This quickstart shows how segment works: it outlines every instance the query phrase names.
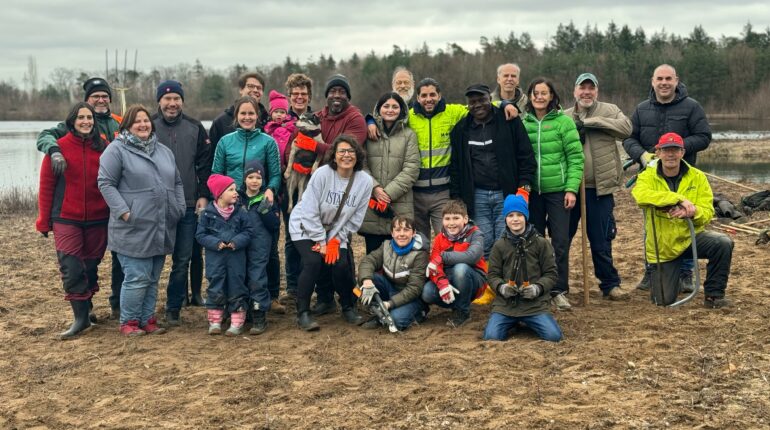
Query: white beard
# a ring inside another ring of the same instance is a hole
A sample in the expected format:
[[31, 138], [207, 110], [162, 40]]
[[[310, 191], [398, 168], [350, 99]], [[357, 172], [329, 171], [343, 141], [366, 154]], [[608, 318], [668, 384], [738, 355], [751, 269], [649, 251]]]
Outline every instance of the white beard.
[[399, 94], [404, 100], [407, 104], [409, 103], [414, 94], [414, 89], [412, 86], [408, 91], [406, 95], [399, 93]]

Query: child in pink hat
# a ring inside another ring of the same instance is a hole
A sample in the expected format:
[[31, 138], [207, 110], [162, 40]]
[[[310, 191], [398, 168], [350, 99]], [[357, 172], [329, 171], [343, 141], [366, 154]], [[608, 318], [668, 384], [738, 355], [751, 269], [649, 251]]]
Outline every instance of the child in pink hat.
[[271, 120], [265, 125], [264, 131], [275, 139], [278, 146], [281, 161], [286, 160], [285, 153], [287, 148], [296, 129], [296, 119], [292, 116], [288, 114], [289, 104], [286, 96], [272, 89], [269, 94], [269, 112]]

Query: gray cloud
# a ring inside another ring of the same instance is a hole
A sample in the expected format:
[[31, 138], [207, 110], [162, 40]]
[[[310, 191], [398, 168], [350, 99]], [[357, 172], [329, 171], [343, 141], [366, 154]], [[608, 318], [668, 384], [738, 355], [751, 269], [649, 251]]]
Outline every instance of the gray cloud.
[[59, 67], [90, 71], [104, 70], [104, 49], [120, 50], [120, 65], [123, 50], [128, 49], [131, 63], [134, 49], [139, 49], [139, 68], [143, 70], [199, 60], [206, 66], [222, 69], [238, 63], [250, 66], [280, 64], [288, 56], [301, 62], [324, 54], [344, 59], [355, 52], [362, 56], [373, 50], [378, 53], [390, 52], [394, 44], [413, 51], [425, 42], [434, 50], [455, 42], [469, 51], [477, 49], [480, 37], [506, 37], [511, 30], [518, 35], [527, 31], [540, 47], [555, 33], [558, 24], [572, 22], [581, 30], [588, 25], [604, 30], [610, 22], [644, 30], [648, 36], [659, 31], [687, 36], [696, 25], [702, 25], [711, 37], [738, 36], [747, 22], [751, 21], [759, 32], [770, 22], [770, 3], [755, 1], [718, 2], [713, 0], [673, 2], [660, 0], [633, 2], [598, 0], [583, 2], [553, 0], [546, 3], [526, 3], [497, 0], [469, 3], [465, 1], [420, 2], [396, 0], [368, 4], [360, 1], [304, 2], [234, 0], [219, 2], [195, 0], [176, 2], [137, 0], [126, 2], [97, 2], [82, 0], [62, 2], [26, 0], [3, 6], [3, 25], [0, 29], [0, 52], [4, 53], [0, 67], [0, 79], [21, 82], [29, 56], [36, 57], [40, 81], [46, 80], [53, 69]]

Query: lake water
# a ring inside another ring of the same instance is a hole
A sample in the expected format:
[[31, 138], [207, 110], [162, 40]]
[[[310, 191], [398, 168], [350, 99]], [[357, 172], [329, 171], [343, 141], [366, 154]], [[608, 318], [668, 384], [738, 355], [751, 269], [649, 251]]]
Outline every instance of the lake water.
[[[13, 187], [29, 188], [36, 189], [38, 184], [39, 170], [43, 155], [35, 149], [36, 136], [41, 130], [55, 126], [57, 121], [0, 121], [0, 191]], [[770, 138], [770, 120], [730, 120], [713, 120], [714, 139], [754, 140]], [[770, 182], [770, 162], [744, 163], [704, 163], [699, 163], [699, 168], [713, 174], [733, 180], [748, 180], [756, 182]], [[211, 121], [203, 121], [204, 128], [209, 129]]]

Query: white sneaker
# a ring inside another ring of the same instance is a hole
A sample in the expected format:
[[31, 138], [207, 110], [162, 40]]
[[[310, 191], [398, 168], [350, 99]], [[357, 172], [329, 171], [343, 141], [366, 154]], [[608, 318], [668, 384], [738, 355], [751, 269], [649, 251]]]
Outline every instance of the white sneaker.
[[552, 297], [551, 301], [558, 311], [567, 311], [571, 310], [571, 305], [567, 299], [566, 294], [562, 293]]

